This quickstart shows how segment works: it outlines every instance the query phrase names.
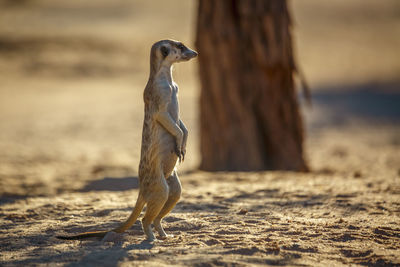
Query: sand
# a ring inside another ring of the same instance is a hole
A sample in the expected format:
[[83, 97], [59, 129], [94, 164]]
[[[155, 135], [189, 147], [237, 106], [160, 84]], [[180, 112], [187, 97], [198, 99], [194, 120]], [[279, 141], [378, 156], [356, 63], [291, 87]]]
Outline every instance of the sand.
[[[375, 1], [364, 1], [362, 12], [354, 13], [360, 1], [339, 1], [327, 7], [317, 1], [295, 1], [292, 7], [297, 28], [295, 35], [298, 56], [313, 90], [314, 103], [312, 108], [303, 106], [306, 133], [305, 148], [311, 171], [306, 173], [276, 171], [233, 173], [210, 173], [197, 170], [199, 159], [198, 104], [199, 86], [196, 74], [196, 61], [176, 66], [175, 76], [180, 87], [181, 115], [190, 131], [186, 160], [179, 167], [183, 190], [182, 198], [174, 210], [163, 222], [170, 238], [148, 243], [138, 222], [123, 235], [110, 234], [105, 240], [64, 241], [54, 238], [59, 234], [72, 234], [90, 230], [112, 229], [129, 216], [138, 194], [137, 169], [139, 158], [143, 112], [142, 93], [148, 74], [148, 49], [153, 41], [167, 37], [183, 40], [193, 47], [195, 1], [131, 1], [98, 1], [91, 3], [40, 0], [26, 2], [24, 7], [1, 3], [0, 19], [0, 266], [36, 265], [143, 266], [234, 266], [265, 265], [340, 266], [345, 265], [400, 266], [400, 102], [399, 83], [396, 78], [400, 70], [398, 51], [399, 37], [388, 30], [398, 31], [400, 22], [395, 12], [400, 5], [395, 1], [385, 1], [377, 7]], [[322, 12], [311, 12], [316, 8], [327, 8]], [[329, 29], [323, 36], [319, 35], [322, 28]], [[361, 59], [363, 63], [359, 69], [356, 65]]]
[[[39, 264], [104, 265], [108, 266], [119, 265], [169, 265], [198, 266], [263, 264], [276, 265], [321, 265], [330, 266], [346, 264], [377, 265], [399, 265], [400, 232], [399, 223], [400, 204], [399, 200], [400, 186], [396, 173], [384, 179], [366, 173], [347, 171], [323, 170], [315, 173], [301, 174], [286, 172], [242, 173], [208, 173], [198, 172], [182, 175], [184, 192], [181, 200], [175, 209], [165, 220], [165, 230], [173, 237], [152, 243], [146, 242], [139, 221], [125, 235], [114, 237], [109, 243], [98, 240], [70, 241], [57, 240], [54, 236], [61, 233], [77, 233], [88, 230], [109, 229], [128, 216], [137, 194], [137, 190], [119, 190], [112, 193], [113, 184], [107, 184], [108, 189], [62, 194], [52, 197], [32, 197], [2, 205], [1, 224], [2, 261], [8, 265]], [[134, 184], [135, 178], [128, 180], [115, 178], [113, 182], [117, 185], [126, 184], [128, 188]]]

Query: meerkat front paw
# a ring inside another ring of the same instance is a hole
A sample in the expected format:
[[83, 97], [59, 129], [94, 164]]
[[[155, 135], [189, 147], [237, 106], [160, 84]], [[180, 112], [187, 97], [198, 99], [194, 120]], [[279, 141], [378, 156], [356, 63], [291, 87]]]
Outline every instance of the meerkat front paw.
[[180, 145], [175, 144], [175, 151], [174, 151], [175, 153], [178, 157], [179, 162], [182, 162], [184, 159], [186, 152], [186, 150], [183, 150]]
[[184, 147], [182, 150], [181, 148], [181, 152], [182, 160], [181, 161], [183, 162], [185, 158], [186, 153], [186, 149]]
[[184, 156], [181, 149], [178, 148], [178, 146], [175, 146], [175, 153], [178, 157], [179, 162], [182, 162], [182, 154], [184, 158]]
[[186, 153], [186, 140], [183, 141], [180, 151], [181, 150], [182, 159], [182, 163], [184, 161]]

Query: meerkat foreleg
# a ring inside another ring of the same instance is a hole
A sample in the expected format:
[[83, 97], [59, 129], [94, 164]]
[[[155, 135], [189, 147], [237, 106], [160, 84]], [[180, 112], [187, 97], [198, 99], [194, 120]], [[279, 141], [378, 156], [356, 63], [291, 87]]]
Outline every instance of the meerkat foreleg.
[[183, 133], [183, 138], [181, 150], [182, 156], [182, 161], [184, 160], [186, 153], [186, 146], [188, 135], [188, 131], [185, 125], [182, 120], [179, 120], [179, 125]]
[[179, 158], [179, 161], [183, 160], [182, 159], [182, 147], [183, 137], [184, 135], [182, 130], [178, 124], [173, 120], [168, 112], [158, 112], [156, 116], [156, 120], [173, 136], [175, 137], [176, 145], [176, 153]]
[[174, 171], [171, 176], [167, 179], [167, 181], [169, 188], [169, 193], [168, 198], [162, 209], [154, 220], [154, 226], [156, 230], [159, 234], [161, 238], [163, 238], [167, 237], [167, 235], [164, 230], [161, 224], [162, 219], [174, 208], [176, 204], [179, 200], [181, 195], [181, 184], [178, 176], [176, 171]]

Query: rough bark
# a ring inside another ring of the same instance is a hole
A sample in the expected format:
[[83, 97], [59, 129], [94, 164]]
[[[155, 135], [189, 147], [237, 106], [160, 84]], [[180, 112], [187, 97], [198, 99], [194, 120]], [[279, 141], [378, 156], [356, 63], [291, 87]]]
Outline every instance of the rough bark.
[[303, 127], [296, 96], [295, 84], [293, 79], [296, 69], [292, 51], [292, 43], [290, 31], [290, 18], [286, 2], [281, 0], [199, 0], [196, 44], [199, 54], [199, 68], [201, 84], [200, 116], [201, 126], [201, 169], [211, 171], [242, 171], [275, 169], [307, 171], [307, 166], [303, 158]]

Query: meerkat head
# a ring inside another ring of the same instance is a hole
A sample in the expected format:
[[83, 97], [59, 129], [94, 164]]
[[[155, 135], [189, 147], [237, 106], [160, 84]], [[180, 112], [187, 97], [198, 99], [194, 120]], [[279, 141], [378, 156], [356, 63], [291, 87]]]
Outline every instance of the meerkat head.
[[158, 58], [171, 64], [184, 61], [187, 61], [197, 56], [197, 52], [185, 46], [185, 45], [178, 41], [170, 40], [162, 40], [153, 45], [153, 46], [158, 54]]

